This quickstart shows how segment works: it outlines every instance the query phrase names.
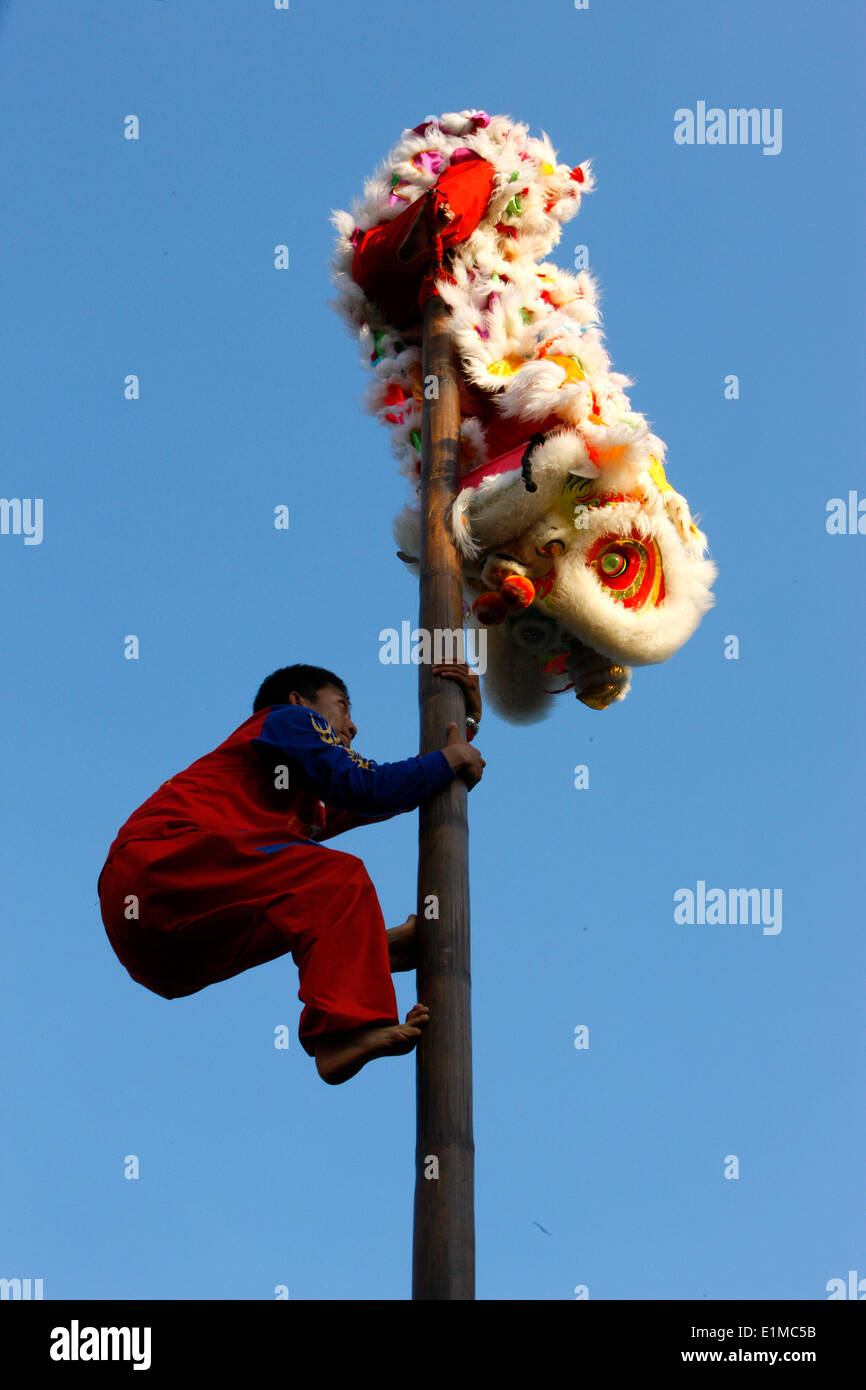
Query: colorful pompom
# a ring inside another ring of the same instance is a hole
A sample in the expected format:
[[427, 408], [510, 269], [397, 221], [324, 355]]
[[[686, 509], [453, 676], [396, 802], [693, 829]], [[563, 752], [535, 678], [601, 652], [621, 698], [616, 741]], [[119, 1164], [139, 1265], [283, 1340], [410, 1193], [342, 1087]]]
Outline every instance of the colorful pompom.
[[503, 599], [498, 593], [490, 592], [479, 596], [472, 604], [472, 612], [477, 621], [486, 626], [491, 626], [501, 624], [507, 615], [508, 609]]
[[527, 577], [516, 575], [510, 575], [503, 582], [500, 588], [500, 597], [509, 610], [518, 610], [528, 607], [533, 601], [536, 595], [535, 584]]

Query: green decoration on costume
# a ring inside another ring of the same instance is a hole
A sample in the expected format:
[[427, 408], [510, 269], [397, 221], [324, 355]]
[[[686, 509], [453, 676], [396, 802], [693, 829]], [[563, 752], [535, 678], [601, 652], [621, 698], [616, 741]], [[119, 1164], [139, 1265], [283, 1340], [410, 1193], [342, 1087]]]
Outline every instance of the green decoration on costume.
[[624, 556], [619, 552], [609, 552], [602, 557], [601, 564], [602, 570], [607, 574], [613, 576], [617, 576], [623, 573], [627, 566], [627, 562]]

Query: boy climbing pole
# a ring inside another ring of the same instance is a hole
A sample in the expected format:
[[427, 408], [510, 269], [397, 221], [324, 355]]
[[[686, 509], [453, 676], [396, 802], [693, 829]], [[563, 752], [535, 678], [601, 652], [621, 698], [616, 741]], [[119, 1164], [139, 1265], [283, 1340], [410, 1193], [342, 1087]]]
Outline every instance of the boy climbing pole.
[[470, 744], [482, 712], [478, 679], [465, 664], [433, 666], [433, 672], [460, 683], [466, 696], [467, 738], [450, 723], [443, 749], [393, 763], [378, 764], [350, 748], [357, 732], [345, 683], [330, 671], [302, 664], [279, 669], [264, 681], [255, 698], [252, 715], [219, 746], [167, 781], [128, 818], [113, 841], [98, 881], [102, 917], [110, 943], [132, 979], [167, 999], [185, 996], [290, 952], [299, 969], [300, 1041], [328, 1084], [342, 1084], [375, 1057], [404, 1054], [415, 1048], [430, 1011], [419, 1002], [400, 1024], [391, 972], [414, 968], [414, 918], [387, 932], [376, 893], [360, 858], [324, 846], [321, 842], [347, 830], [414, 809], [460, 776], [471, 789], [481, 778], [485, 762]]

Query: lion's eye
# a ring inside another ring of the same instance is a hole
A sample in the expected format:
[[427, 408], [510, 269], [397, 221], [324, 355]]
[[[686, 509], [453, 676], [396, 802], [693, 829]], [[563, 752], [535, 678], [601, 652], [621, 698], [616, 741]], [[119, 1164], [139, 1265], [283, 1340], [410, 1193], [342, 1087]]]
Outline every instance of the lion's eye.
[[541, 546], [536, 546], [536, 554], [540, 557], [551, 557], [562, 554], [565, 548], [563, 540], [558, 539], [553, 539]]
[[628, 561], [624, 554], [620, 551], [616, 550], [612, 550], [605, 554], [601, 560], [601, 567], [605, 574], [614, 577], [621, 575], [627, 567]]
[[666, 597], [661, 555], [657, 541], [633, 531], [630, 538], [599, 537], [587, 554], [585, 563], [595, 568], [598, 579], [610, 599], [636, 611], [640, 611], [649, 604], [658, 607]]

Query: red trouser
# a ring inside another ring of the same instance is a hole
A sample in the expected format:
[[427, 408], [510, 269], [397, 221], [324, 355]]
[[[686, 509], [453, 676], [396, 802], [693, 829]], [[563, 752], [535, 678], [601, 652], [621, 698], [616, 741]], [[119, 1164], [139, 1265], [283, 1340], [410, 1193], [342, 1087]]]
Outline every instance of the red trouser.
[[315, 1039], [325, 1033], [350, 1030], [366, 1024], [399, 1022], [384, 922], [376, 893], [361, 859], [310, 841], [297, 840], [265, 851], [255, 846], [268, 836], [255, 831], [232, 838], [205, 829], [192, 829], [159, 839], [128, 840], [110, 854], [98, 881], [102, 916], [111, 946], [133, 979], [167, 999], [187, 995], [290, 952], [299, 970], [302, 1010], [298, 1039], [309, 1055], [315, 1055]]

